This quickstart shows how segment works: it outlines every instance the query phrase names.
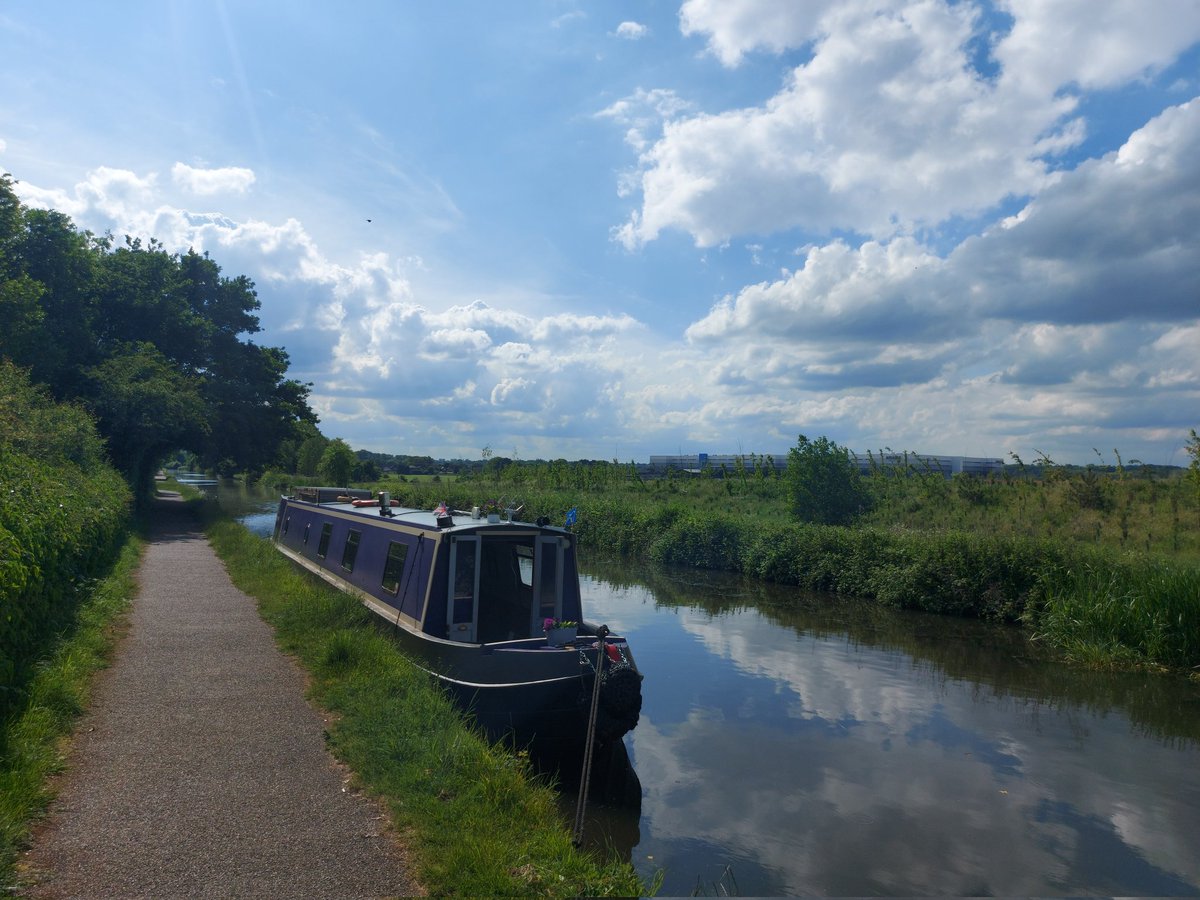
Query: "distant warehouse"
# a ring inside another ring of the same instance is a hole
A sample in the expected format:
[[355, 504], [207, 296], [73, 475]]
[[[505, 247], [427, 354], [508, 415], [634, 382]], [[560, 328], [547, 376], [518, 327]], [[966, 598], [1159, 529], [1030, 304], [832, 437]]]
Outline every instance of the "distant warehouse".
[[[876, 469], [883, 468], [920, 473], [939, 473], [946, 477], [961, 474], [985, 476], [1002, 473], [1004, 466], [1003, 459], [940, 455], [911, 452], [879, 452], [850, 454], [862, 474], [869, 474]], [[754, 472], [761, 466], [772, 467], [781, 474], [787, 467], [787, 451], [779, 454], [732, 454], [652, 455], [648, 464], [636, 464], [642, 477], [662, 477], [671, 471], [699, 475], [707, 469], [716, 474], [737, 472], [739, 466], [748, 472]]]

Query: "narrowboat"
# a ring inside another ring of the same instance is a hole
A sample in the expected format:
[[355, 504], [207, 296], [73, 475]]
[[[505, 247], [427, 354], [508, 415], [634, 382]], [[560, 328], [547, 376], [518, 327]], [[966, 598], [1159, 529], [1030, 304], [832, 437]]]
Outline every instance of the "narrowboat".
[[[332, 488], [297, 488], [294, 496], [280, 498], [273, 534], [274, 546], [289, 559], [350, 594], [395, 628], [403, 652], [442, 684], [494, 739], [507, 739], [538, 754], [575, 755], [586, 746], [597, 667], [601, 678], [594, 728], [595, 747], [613, 746], [637, 724], [641, 706], [641, 677], [626, 639], [584, 619], [573, 532], [543, 520], [533, 523], [473, 511], [401, 509], [388, 495]], [[575, 634], [547, 633], [549, 623], [574, 623]]]

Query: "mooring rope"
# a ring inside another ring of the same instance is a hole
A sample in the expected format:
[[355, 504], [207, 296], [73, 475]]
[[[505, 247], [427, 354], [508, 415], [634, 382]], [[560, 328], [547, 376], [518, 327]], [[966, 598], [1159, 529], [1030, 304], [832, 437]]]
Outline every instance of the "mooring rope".
[[599, 704], [604, 658], [606, 652], [605, 639], [609, 633], [608, 625], [601, 625], [597, 630], [597, 654], [592, 699], [588, 722], [583, 765], [573, 833], [573, 842], [576, 847], [581, 847], [584, 828], [584, 816], [586, 807], [592, 762], [596, 720]]

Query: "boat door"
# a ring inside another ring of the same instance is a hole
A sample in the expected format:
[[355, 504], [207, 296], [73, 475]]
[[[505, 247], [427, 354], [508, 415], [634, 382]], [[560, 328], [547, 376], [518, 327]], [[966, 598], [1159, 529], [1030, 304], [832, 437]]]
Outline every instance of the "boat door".
[[447, 610], [447, 636], [450, 640], [472, 643], [476, 641], [476, 629], [478, 613], [480, 540], [474, 536], [451, 536], [450, 541], [450, 570], [451, 574]]
[[561, 618], [562, 604], [562, 579], [564, 539], [551, 535], [539, 535], [536, 542], [536, 550], [534, 560], [534, 584], [533, 617], [531, 623], [531, 634], [541, 634], [544, 618]]

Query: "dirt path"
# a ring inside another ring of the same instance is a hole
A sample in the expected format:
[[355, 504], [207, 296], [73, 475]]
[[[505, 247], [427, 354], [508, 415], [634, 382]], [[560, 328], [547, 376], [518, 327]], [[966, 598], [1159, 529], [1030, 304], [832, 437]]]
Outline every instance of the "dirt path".
[[380, 897], [415, 893], [400, 852], [377, 805], [344, 789], [344, 776], [324, 747], [322, 719], [305, 701], [303, 676], [277, 649], [252, 600], [236, 589], [200, 531], [177, 500], [158, 500], [156, 528], [141, 569], [141, 587], [131, 612], [131, 627], [110, 670], [100, 680], [91, 710], [82, 723], [50, 821], [27, 858], [27, 870], [37, 879], [29, 897]]

